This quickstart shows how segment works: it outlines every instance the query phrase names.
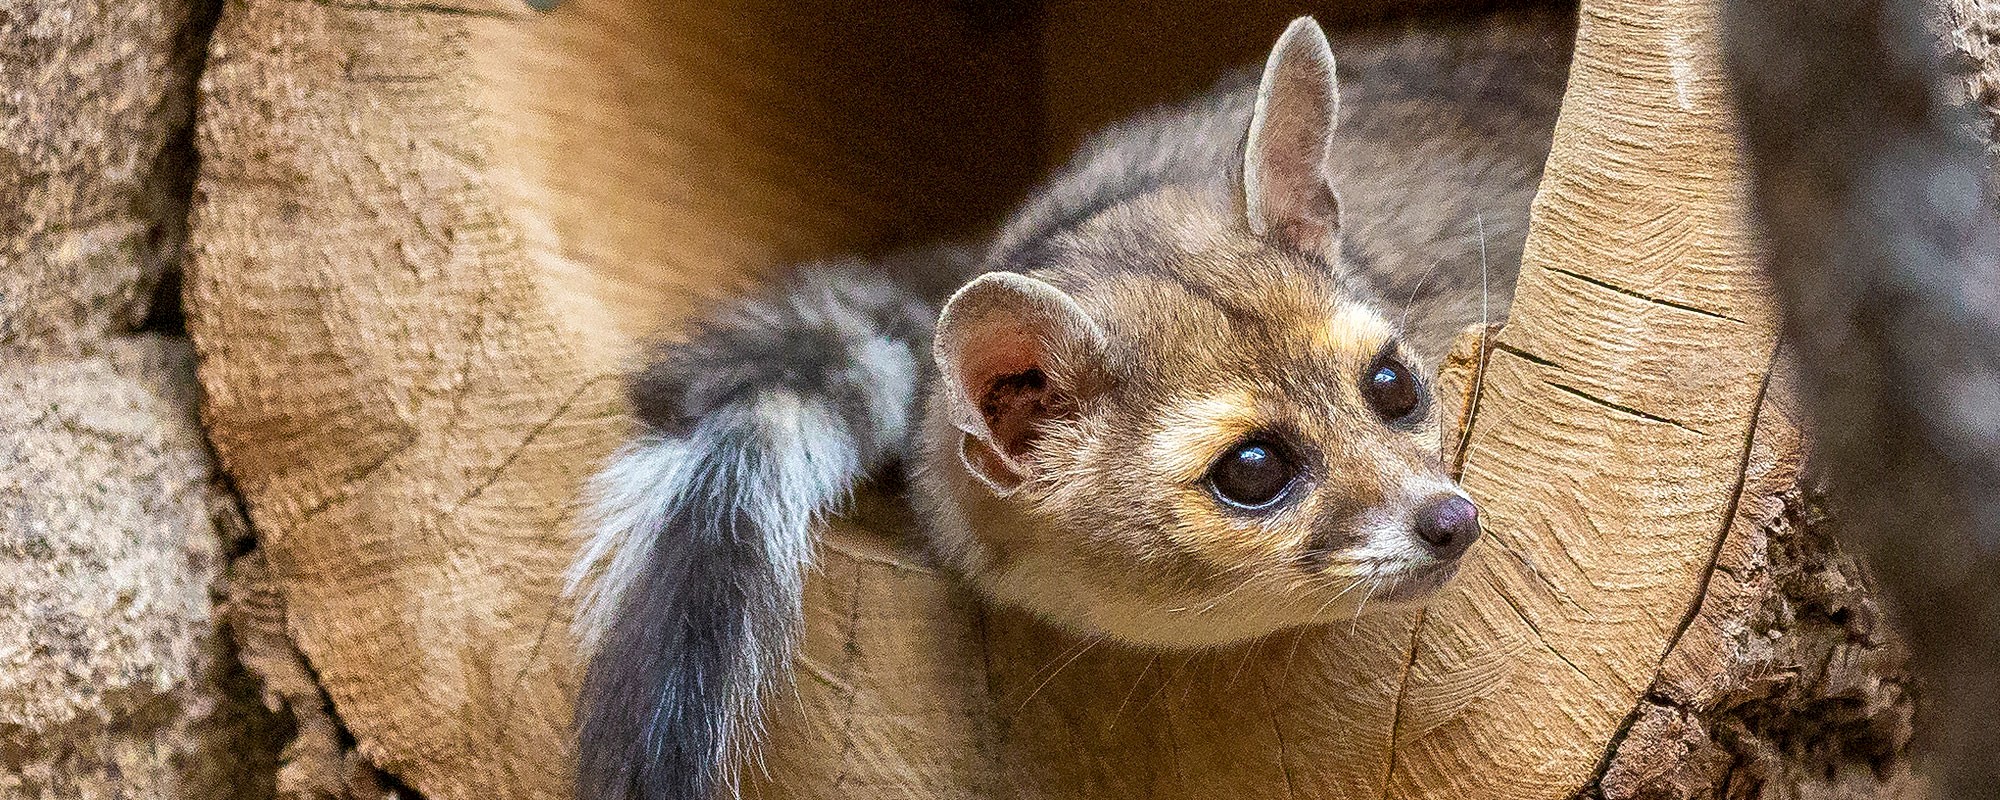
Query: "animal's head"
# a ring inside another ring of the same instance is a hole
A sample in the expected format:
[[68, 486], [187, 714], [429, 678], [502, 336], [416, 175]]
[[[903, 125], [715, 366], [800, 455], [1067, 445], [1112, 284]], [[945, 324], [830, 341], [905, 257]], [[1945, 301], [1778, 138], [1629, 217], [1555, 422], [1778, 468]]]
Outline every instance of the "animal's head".
[[1347, 286], [1338, 261], [1339, 209], [1324, 164], [1338, 106], [1332, 53], [1319, 26], [1304, 18], [1293, 24], [1269, 56], [1226, 207], [1168, 185], [1082, 219], [1038, 251], [1039, 262], [1023, 272], [989, 272], [954, 295], [941, 316], [935, 341], [944, 427], [934, 449], [956, 448], [965, 526], [974, 532], [968, 570], [988, 592], [1079, 629], [1142, 643], [1193, 645], [1221, 643], [1423, 597], [1442, 584], [1479, 531], [1476, 510], [1445, 472], [1438, 453], [1439, 409], [1425, 363], [1398, 340], [1398, 322]]

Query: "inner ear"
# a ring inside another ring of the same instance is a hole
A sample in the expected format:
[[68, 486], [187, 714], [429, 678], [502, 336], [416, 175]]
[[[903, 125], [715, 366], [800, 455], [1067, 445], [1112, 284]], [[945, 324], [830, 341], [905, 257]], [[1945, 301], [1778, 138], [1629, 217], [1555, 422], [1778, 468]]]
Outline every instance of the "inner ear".
[[1270, 53], [1261, 80], [1244, 152], [1243, 187], [1247, 222], [1254, 233], [1275, 238], [1295, 248], [1318, 250], [1330, 246], [1338, 228], [1338, 202], [1326, 168], [1339, 106], [1334, 56], [1322, 28], [1308, 16], [1294, 20]]
[[954, 381], [976, 408], [981, 423], [968, 432], [990, 441], [999, 454], [1011, 460], [1018, 460], [1030, 450], [1038, 423], [1068, 415], [1072, 405], [1065, 393], [1052, 386], [1047, 371], [1051, 354], [1038, 325], [1030, 319], [1002, 314], [971, 324], [956, 327], [967, 340], [956, 342]]
[[941, 314], [933, 344], [951, 423], [967, 436], [962, 451], [967, 468], [998, 491], [1009, 492], [1031, 476], [1034, 465], [1030, 457], [1037, 435], [1051, 422], [1071, 417], [1078, 407], [1074, 371], [1093, 357], [1103, 341], [1098, 327], [1067, 294], [1042, 281], [1012, 273], [988, 273], [955, 293]]
[[1070, 416], [1072, 404], [1066, 396], [1049, 385], [1049, 378], [1040, 366], [1029, 366], [1024, 369], [999, 376], [991, 380], [980, 402], [980, 410], [988, 427], [992, 431], [994, 444], [1006, 457], [1017, 461], [1027, 454], [1039, 423]]

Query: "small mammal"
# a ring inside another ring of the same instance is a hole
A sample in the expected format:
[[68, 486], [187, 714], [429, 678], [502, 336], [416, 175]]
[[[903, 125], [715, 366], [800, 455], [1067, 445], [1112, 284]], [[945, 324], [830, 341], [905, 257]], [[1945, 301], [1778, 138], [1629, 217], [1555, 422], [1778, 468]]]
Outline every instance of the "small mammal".
[[1188, 103], [1143, 115], [1104, 132], [1025, 202], [984, 246], [928, 250], [882, 261], [813, 264], [773, 291], [718, 310], [633, 375], [629, 389], [645, 429], [596, 478], [594, 532], [572, 576], [583, 601], [577, 628], [593, 653], [580, 699], [580, 799], [710, 800], [733, 792], [737, 765], [753, 746], [765, 690], [788, 672], [817, 518], [838, 508], [857, 479], [900, 467], [931, 559], [993, 601], [1018, 606], [1064, 628], [1155, 647], [1208, 647], [1425, 597], [1446, 581], [1479, 533], [1478, 511], [1439, 463], [1438, 405], [1425, 370], [1460, 326], [1481, 321], [1481, 254], [1504, 310], [1562, 83], [1565, 25], [1538, 19], [1452, 47], [1394, 40], [1357, 50], [1360, 79], [1338, 84], [1333, 51], [1319, 25], [1303, 17], [1287, 28], [1262, 67]]

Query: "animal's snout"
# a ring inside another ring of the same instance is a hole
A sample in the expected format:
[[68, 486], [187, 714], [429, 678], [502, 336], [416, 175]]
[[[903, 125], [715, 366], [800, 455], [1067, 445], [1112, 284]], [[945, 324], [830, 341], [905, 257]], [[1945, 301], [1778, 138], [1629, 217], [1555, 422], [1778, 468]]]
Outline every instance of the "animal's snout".
[[1444, 496], [1427, 504], [1415, 513], [1413, 521], [1413, 532], [1435, 558], [1452, 560], [1463, 554], [1478, 537], [1481, 530], [1478, 507], [1465, 498], [1454, 494]]

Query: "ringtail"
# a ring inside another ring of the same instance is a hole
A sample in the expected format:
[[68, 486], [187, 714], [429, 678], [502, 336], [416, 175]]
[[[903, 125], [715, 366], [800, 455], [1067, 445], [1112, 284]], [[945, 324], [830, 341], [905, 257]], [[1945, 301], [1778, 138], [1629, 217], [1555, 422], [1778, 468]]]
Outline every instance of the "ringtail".
[[578, 795], [586, 800], [706, 800], [733, 795], [738, 767], [755, 749], [763, 697], [788, 675], [819, 518], [838, 510], [857, 480], [900, 473], [929, 558], [990, 601], [1026, 609], [1055, 626], [1144, 646], [1199, 649], [1423, 599], [1447, 580], [1480, 533], [1478, 511], [1440, 463], [1439, 408], [1428, 371], [1458, 328], [1506, 305], [1561, 86], [1564, 22], [1535, 17], [1442, 40], [1391, 34], [1358, 41], [1339, 80], [1330, 41], [1310, 17], [1292, 22], [1259, 70], [1231, 77], [1198, 99], [1143, 114], [1100, 133], [984, 241], [876, 259], [807, 264], [775, 289], [714, 310], [630, 377], [629, 391], [643, 428], [594, 479], [593, 531], [572, 575], [589, 663], [581, 693]]

